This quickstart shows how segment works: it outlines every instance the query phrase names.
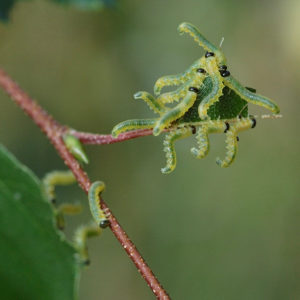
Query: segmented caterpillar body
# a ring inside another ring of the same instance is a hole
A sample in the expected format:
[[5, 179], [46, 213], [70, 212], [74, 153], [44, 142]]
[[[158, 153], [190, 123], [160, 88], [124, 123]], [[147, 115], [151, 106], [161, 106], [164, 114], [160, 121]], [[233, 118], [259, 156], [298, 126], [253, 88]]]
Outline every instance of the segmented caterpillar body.
[[105, 228], [109, 226], [110, 223], [101, 207], [101, 200], [100, 195], [104, 190], [105, 188], [105, 184], [101, 181], [96, 181], [90, 186], [88, 194], [89, 204], [92, 215], [95, 221], [101, 228]]

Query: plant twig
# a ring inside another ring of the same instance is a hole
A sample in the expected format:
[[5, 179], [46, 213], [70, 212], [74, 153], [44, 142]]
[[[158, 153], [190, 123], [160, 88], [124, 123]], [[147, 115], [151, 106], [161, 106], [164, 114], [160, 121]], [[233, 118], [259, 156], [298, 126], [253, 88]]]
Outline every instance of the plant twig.
[[[46, 135], [57, 151], [60, 156], [73, 173], [82, 189], [87, 193], [91, 184], [89, 178], [75, 158], [70, 153], [67, 149], [63, 141], [63, 135], [67, 132], [71, 132], [68, 128], [60, 124], [55, 120], [23, 91], [18, 86], [4, 71], [0, 69], [0, 86], [25, 113], [35, 122]], [[170, 299], [167, 293], [157, 279], [150, 268], [140, 254], [133, 243], [130, 239], [108, 207], [101, 198], [101, 207], [107, 211], [110, 224], [110, 228], [130, 258], [136, 266], [138, 270], [149, 286], [155, 295], [157, 299]], [[107, 144], [117, 142], [131, 138], [152, 134], [152, 130], [139, 130], [141, 131], [123, 134], [116, 139], [109, 135], [97, 135], [96, 140], [100, 142], [102, 136], [102, 142], [98, 143]], [[93, 135], [89, 134], [77, 133], [74, 129], [74, 134], [82, 140], [88, 143], [88, 140], [93, 140]]]
[[[140, 137], [148, 136], [153, 134], [153, 129], [143, 129], [133, 130], [123, 133], [119, 134], [119, 136], [115, 138], [109, 134], [99, 134], [83, 132], [78, 131], [74, 129], [68, 129], [68, 132], [79, 139], [81, 143], [86, 144], [100, 145], [107, 144], [111, 144], [115, 143], [122, 142]], [[260, 118], [261, 119], [276, 119], [284, 117], [278, 113], [277, 115], [271, 114], [273, 115], [267, 114], [261, 115], [254, 115], [253, 117], [256, 119]], [[234, 118], [232, 119], [228, 119], [227, 122], [231, 122], [233, 123], [238, 121], [238, 118]], [[167, 132], [171, 129], [164, 129], [164, 132]], [[201, 122], [204, 123], [204, 121]]]
[[77, 131], [73, 129], [69, 129], [69, 133], [75, 136], [84, 144], [110, 144], [120, 142], [144, 136], [152, 135], [152, 129], [145, 129], [133, 130], [128, 132], [122, 133], [116, 138], [109, 134], [97, 134], [82, 132]]

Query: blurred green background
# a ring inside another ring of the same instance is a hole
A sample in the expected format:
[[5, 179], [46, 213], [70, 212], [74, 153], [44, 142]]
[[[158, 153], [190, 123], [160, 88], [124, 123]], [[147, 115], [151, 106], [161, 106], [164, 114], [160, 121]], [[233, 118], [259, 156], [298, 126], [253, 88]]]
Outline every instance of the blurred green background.
[[[161, 137], [147, 137], [107, 146], [85, 146], [91, 162], [86, 168], [93, 181], [101, 179], [106, 182], [105, 199], [173, 299], [300, 299], [299, 282], [296, 275], [299, 270], [299, 135], [297, 122], [299, 113], [300, 73], [300, 2], [296, 0], [278, 1], [196, 0], [166, 1], [121, 1], [117, 9], [109, 9], [98, 12], [84, 12], [45, 1], [38, 0], [18, 3], [13, 10], [10, 23], [0, 25], [0, 64], [24, 89], [61, 122], [83, 131], [108, 133], [115, 124], [126, 119], [154, 116], [145, 104], [131, 97], [138, 90], [151, 91], [155, 80], [163, 75], [181, 72], [204, 53], [189, 37], [179, 37], [175, 29], [182, 20], [195, 24], [208, 39], [217, 44], [224, 37], [223, 49], [228, 59], [230, 70], [242, 83], [275, 100], [281, 107], [283, 118], [278, 120], [258, 120], [258, 128], [240, 134], [239, 152], [235, 163], [229, 169], [221, 169], [215, 163], [215, 156], [225, 156], [224, 135], [213, 136], [210, 154], [206, 159], [200, 161], [193, 159], [189, 149], [196, 143], [193, 138], [177, 143], [178, 165], [171, 175], [161, 175], [160, 169], [165, 163]], [[154, 299], [153, 295], [108, 229], [101, 238], [89, 240], [89, 248], [92, 264], [82, 273], [80, 299]], [[66, 168], [47, 140], [31, 121], [1, 91], [0, 96], [0, 141], [40, 177], [50, 170]], [[67, 219], [67, 233], [70, 237], [74, 228], [90, 218], [85, 194], [77, 187], [59, 189], [60, 200], [81, 201], [85, 206], [85, 214]], [[250, 106], [250, 112], [263, 114], [267, 111]]]

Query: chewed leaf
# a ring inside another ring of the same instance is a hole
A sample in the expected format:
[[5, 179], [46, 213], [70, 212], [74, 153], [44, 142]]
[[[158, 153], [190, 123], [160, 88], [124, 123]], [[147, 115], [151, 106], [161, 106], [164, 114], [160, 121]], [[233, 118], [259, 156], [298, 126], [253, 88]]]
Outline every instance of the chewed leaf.
[[[248, 103], [244, 100], [232, 90], [225, 86], [222, 91], [223, 95], [219, 98], [218, 102], [214, 103], [208, 110], [208, 115], [212, 120], [223, 119], [231, 119], [236, 117], [240, 115], [243, 117], [248, 117]], [[204, 97], [210, 92], [211, 86], [211, 78], [206, 78], [203, 86], [198, 95], [197, 99], [195, 103], [183, 117], [177, 121], [178, 123], [193, 122], [197, 122], [201, 120], [198, 113], [198, 107]]]
[[68, 243], [55, 227], [53, 212], [50, 204], [47, 200], [40, 181], [29, 169], [16, 160], [4, 147], [0, 145], [0, 281], [1, 299], [22, 299], [67, 300], [76, 298], [79, 273], [79, 266], [75, 257], [76, 249]]

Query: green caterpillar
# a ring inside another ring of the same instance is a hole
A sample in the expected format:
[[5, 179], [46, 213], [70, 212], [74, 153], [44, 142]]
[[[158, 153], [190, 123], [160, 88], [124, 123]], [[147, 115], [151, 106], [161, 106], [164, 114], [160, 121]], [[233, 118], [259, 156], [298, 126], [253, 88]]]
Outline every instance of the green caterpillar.
[[90, 186], [88, 194], [89, 204], [92, 215], [95, 221], [101, 228], [105, 228], [110, 225], [109, 221], [106, 217], [104, 212], [101, 208], [100, 203], [100, 197], [99, 195], [103, 192], [105, 188], [105, 184], [104, 183], [100, 181], [96, 181]]

